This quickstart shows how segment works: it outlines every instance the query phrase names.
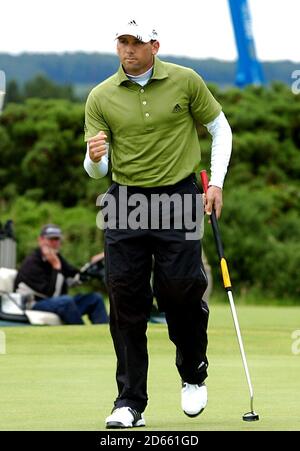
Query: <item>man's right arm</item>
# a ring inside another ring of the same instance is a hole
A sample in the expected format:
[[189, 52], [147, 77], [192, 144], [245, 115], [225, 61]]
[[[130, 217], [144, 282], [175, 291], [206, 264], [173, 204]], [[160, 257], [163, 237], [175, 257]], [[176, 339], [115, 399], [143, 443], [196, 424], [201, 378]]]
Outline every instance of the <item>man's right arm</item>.
[[87, 142], [87, 148], [86, 153], [83, 165], [84, 165], [84, 168], [90, 177], [97, 179], [104, 177], [108, 172], [108, 154], [107, 156], [108, 148], [108, 143], [105, 144], [105, 149], [101, 148], [98, 152], [99, 152], [100, 160], [95, 156], [96, 151], [94, 146], [91, 150], [90, 142]]
[[87, 143], [87, 147], [84, 162], [84, 168], [90, 177], [97, 179], [104, 177], [108, 171], [108, 157], [109, 143], [111, 140], [111, 133], [108, 125], [103, 116], [98, 96], [94, 95], [93, 90], [88, 97], [85, 108], [85, 140]]

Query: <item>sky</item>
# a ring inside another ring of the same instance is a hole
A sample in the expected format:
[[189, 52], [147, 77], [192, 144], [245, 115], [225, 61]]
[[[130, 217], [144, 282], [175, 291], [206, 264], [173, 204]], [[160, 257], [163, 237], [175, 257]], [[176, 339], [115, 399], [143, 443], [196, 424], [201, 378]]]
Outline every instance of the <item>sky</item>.
[[[114, 37], [119, 23], [126, 22], [131, 18], [149, 23], [157, 29], [160, 39], [160, 55], [177, 55], [198, 58], [214, 58], [232, 61], [236, 59], [237, 53], [227, 0], [151, 0], [147, 2], [140, 0], [122, 1], [118, 0], [0, 0], [0, 52], [15, 54], [23, 52], [72, 52], [77, 51], [115, 53]], [[260, 60], [271, 61], [285, 59], [300, 62], [299, 22], [300, 12], [300, 0], [249, 0], [257, 53]]]

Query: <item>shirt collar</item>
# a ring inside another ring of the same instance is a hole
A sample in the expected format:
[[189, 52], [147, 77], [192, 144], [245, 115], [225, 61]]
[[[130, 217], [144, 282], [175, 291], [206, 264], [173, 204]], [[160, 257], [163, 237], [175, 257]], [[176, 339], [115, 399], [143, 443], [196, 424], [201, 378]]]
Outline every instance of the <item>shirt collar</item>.
[[[157, 80], [164, 79], [168, 77], [168, 73], [166, 68], [165, 67], [163, 62], [157, 57], [155, 57], [154, 60], [153, 73], [151, 79], [152, 80], [156, 79]], [[117, 85], [120, 85], [124, 83], [124, 82], [128, 82], [129, 80], [125, 73], [123, 68], [121, 64], [120, 66], [116, 75], [117, 75], [116, 81]]]

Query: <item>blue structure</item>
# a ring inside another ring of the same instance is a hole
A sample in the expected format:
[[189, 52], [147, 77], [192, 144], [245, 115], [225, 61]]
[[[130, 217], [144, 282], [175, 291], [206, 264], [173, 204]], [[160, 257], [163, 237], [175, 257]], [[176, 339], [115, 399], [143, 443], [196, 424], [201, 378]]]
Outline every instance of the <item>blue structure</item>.
[[233, 24], [235, 37], [238, 53], [238, 58], [236, 80], [236, 86], [243, 87], [250, 84], [260, 85], [264, 83], [264, 77], [261, 65], [257, 59], [251, 20], [250, 13], [247, 0], [228, 0]]

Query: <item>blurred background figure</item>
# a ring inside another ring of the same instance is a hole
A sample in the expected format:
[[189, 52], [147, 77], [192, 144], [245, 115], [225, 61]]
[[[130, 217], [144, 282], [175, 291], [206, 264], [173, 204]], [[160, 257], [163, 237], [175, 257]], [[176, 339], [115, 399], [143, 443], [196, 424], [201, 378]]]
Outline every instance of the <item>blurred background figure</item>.
[[62, 241], [62, 234], [61, 230], [57, 225], [51, 224], [47, 224], [42, 228], [38, 241], [39, 246], [29, 255], [25, 259], [21, 265], [15, 281], [15, 291], [25, 295], [32, 294], [33, 301], [31, 307], [33, 310], [44, 311], [55, 313], [67, 324], [84, 324], [82, 316], [87, 314], [90, 320], [94, 324], [99, 324], [108, 323], [108, 316], [102, 296], [98, 293], [78, 294], [74, 296], [68, 295], [68, 287], [73, 283], [80, 280], [80, 271], [69, 263], [66, 260], [60, 253]]

